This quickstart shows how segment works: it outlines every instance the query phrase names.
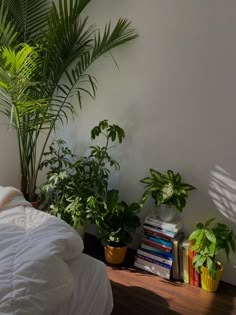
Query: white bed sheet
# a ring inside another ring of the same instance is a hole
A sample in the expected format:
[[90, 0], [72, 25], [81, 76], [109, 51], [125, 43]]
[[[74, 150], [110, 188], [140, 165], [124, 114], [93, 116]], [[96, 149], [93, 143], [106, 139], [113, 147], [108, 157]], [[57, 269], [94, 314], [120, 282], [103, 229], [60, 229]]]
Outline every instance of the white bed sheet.
[[102, 262], [82, 253], [83, 243], [79, 235], [68, 225], [63, 221], [55, 217], [32, 208], [29, 203], [25, 201], [20, 191], [12, 187], [0, 187], [0, 315], [109, 315], [113, 307], [112, 293], [109, 279], [108, 279], [105, 266]]
[[109, 281], [104, 263], [85, 254], [80, 254], [82, 255], [78, 259], [71, 261], [69, 267], [73, 275], [74, 279], [74, 287], [73, 296], [67, 304], [60, 307], [55, 315], [110, 315], [112, 311], [113, 307], [113, 300], [111, 286]]

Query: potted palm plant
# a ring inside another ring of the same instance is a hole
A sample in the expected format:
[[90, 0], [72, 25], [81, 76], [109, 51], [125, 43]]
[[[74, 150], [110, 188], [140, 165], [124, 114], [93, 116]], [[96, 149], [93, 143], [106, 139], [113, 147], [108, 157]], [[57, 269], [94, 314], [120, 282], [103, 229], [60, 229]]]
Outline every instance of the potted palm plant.
[[42, 159], [49, 140], [58, 123], [67, 121], [69, 112], [75, 114], [74, 96], [77, 96], [80, 107], [82, 106], [82, 98], [85, 93], [94, 99], [96, 92], [96, 78], [89, 73], [89, 67], [96, 62], [99, 58], [113, 49], [137, 37], [135, 30], [130, 27], [130, 22], [126, 19], [120, 18], [112, 29], [110, 22], [106, 25], [104, 31], [88, 23], [88, 18], [84, 11], [92, 0], [59, 0], [57, 7], [53, 1], [43, 0], [1, 0], [0, 5], [0, 26], [1, 30], [0, 41], [0, 112], [9, 118], [11, 125], [16, 131], [19, 152], [21, 177], [20, 184], [22, 192], [28, 200], [33, 201], [35, 197], [36, 185]]
[[140, 225], [140, 220], [137, 214], [140, 207], [139, 203], [132, 203], [129, 205], [124, 201], [119, 200], [119, 190], [109, 190], [105, 199], [94, 197], [89, 198], [86, 209], [87, 215], [92, 222], [96, 223], [98, 231], [98, 236], [104, 246], [106, 261], [112, 264], [121, 264], [125, 259], [127, 250], [127, 246], [132, 240], [132, 235]]
[[204, 290], [212, 292], [216, 291], [218, 287], [221, 277], [223, 270], [223, 265], [217, 259], [217, 255], [221, 250], [225, 253], [228, 260], [229, 258], [230, 249], [235, 253], [235, 236], [232, 230], [226, 224], [218, 223], [213, 225], [214, 218], [208, 220], [204, 223], [198, 223], [195, 230], [191, 234], [189, 237], [191, 248], [195, 253], [193, 260], [193, 265], [196, 270], [201, 274], [201, 285]]
[[158, 209], [158, 214], [160, 218], [164, 221], [168, 222], [172, 221], [175, 217], [177, 211], [181, 212], [185, 206], [189, 191], [196, 189], [193, 186], [182, 182], [181, 174], [177, 173], [176, 174], [171, 170], [166, 171], [168, 172], [161, 173], [153, 169], [150, 169], [150, 177], [145, 177], [140, 181], [145, 184], [145, 190], [142, 196], [141, 201], [141, 206], [145, 203], [150, 196], [154, 199], [155, 205]]

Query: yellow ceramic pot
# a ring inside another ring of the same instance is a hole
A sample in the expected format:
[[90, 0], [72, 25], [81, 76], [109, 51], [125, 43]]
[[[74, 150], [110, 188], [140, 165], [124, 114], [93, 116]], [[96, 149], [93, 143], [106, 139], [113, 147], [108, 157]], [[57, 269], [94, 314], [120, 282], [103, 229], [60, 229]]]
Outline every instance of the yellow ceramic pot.
[[116, 247], [106, 246], [104, 247], [105, 251], [105, 258], [108, 263], [113, 264], [120, 264], [124, 262], [126, 255], [127, 250], [127, 246], [121, 247]]
[[223, 271], [223, 267], [222, 266], [218, 261], [217, 264], [219, 266], [219, 270], [216, 271], [216, 280], [212, 279], [206, 267], [202, 266], [201, 269], [201, 286], [204, 290], [209, 292], [213, 292], [217, 291], [218, 287], [221, 277]]

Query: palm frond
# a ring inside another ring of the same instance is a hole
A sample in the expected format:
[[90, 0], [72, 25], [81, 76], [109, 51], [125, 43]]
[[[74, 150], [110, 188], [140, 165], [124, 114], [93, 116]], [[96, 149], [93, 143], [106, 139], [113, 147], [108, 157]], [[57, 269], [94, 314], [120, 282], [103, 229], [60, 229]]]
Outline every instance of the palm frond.
[[[86, 74], [87, 69], [101, 56], [108, 52], [114, 48], [136, 38], [138, 36], [134, 29], [130, 28], [130, 22], [126, 21], [128, 20], [120, 18], [118, 21], [113, 30], [111, 30], [111, 23], [107, 24], [104, 31], [102, 36], [100, 31], [98, 31], [94, 39], [93, 48], [90, 49], [79, 55], [79, 59], [75, 66], [70, 71], [66, 71], [67, 80], [70, 84], [72, 89], [77, 90], [78, 94], [78, 99], [81, 103], [81, 91], [82, 91], [88, 94], [92, 97], [95, 97], [96, 87], [96, 79], [88, 74]], [[87, 77], [86, 83], [90, 83], [87, 88], [76, 88], [77, 84], [84, 82], [84, 77]]]
[[71, 0], [67, 1], [63, 0], [59, 0], [59, 4], [57, 8], [55, 4], [52, 5], [48, 19], [48, 25], [47, 38], [44, 39], [44, 44], [46, 52], [45, 55], [45, 64], [44, 69], [46, 72], [45, 77], [47, 77], [50, 82], [54, 82], [54, 90], [62, 75], [70, 64], [81, 54], [92, 47], [93, 41], [93, 35], [95, 31], [95, 26], [92, 25], [87, 27], [88, 17], [82, 18], [81, 19], [80, 14], [82, 11], [90, 1], [86, 0], [82, 1]]
[[1, 1], [0, 6], [0, 47], [5, 46], [12, 46], [13, 43], [17, 35], [15, 25], [13, 21], [9, 19], [8, 11], [6, 7], [5, 6], [3, 1]]
[[75, 14], [77, 15], [77, 16], [81, 14], [81, 13], [85, 8], [92, 0], [79, 0], [81, 1], [77, 1], [77, 5]]
[[131, 22], [124, 18], [120, 18], [116, 24], [113, 30], [111, 32], [111, 22], [109, 22], [105, 27], [105, 31], [104, 29], [103, 35], [101, 35], [101, 31], [99, 29], [97, 35], [95, 38], [95, 42], [93, 51], [92, 55], [92, 59], [96, 59], [103, 54], [104, 54], [116, 47], [121, 45], [125, 43], [138, 37], [138, 35], [134, 29], [130, 28]]
[[[95, 78], [86, 73], [87, 69], [102, 55], [114, 48], [137, 37], [134, 29], [130, 28], [130, 22], [121, 18], [118, 21], [113, 30], [111, 30], [111, 23], [107, 23], [102, 37], [99, 30], [92, 41], [90, 40], [89, 44], [84, 51], [82, 50], [78, 56], [78, 61], [72, 69], [68, 70], [64, 69], [63, 73], [65, 73], [67, 81], [67, 84], [61, 85], [57, 84], [57, 87], [63, 95], [64, 99], [57, 108], [58, 112], [58, 116], [55, 119], [55, 123], [59, 119], [60, 111], [64, 108], [67, 110], [74, 111], [73, 105], [68, 100], [76, 94], [81, 108], [83, 94], [87, 94], [94, 99], [97, 87]], [[58, 23], [60, 19], [59, 15], [63, 16], [63, 23], [67, 24], [67, 19], [64, 15], [68, 14], [68, 7], [62, 7], [62, 0], [59, 12], [55, 11], [54, 20]], [[51, 111], [55, 104], [51, 103]], [[59, 56], [60, 49], [57, 50]], [[56, 10], [55, 6], [52, 10]], [[66, 35], [66, 29], [64, 29], [65, 33]], [[50, 66], [49, 69], [53, 69]]]
[[15, 21], [18, 34], [18, 41], [21, 42], [30, 43], [35, 36], [39, 36], [46, 29], [47, 23], [47, 15], [49, 11], [50, 6], [49, 1], [45, 0], [3, 0], [5, 5], [8, 9], [11, 19]]
[[38, 83], [31, 81], [34, 76], [34, 72], [38, 70], [38, 64], [40, 61], [37, 51], [32, 47], [26, 44], [22, 44], [20, 50], [16, 51], [8, 47], [3, 47], [1, 51], [0, 58], [2, 66], [0, 68], [0, 73], [1, 85], [10, 91], [14, 90], [14, 95], [18, 98], [24, 95], [24, 91], [30, 88], [34, 88], [34, 86]]
[[0, 111], [9, 117], [11, 125], [21, 129], [21, 130], [36, 118], [41, 117], [40, 124], [43, 120], [43, 118], [46, 114], [48, 103], [48, 99], [36, 99], [33, 97], [31, 92], [38, 83], [32, 81], [34, 74], [37, 70], [39, 59], [37, 51], [32, 47], [26, 44], [23, 44], [20, 50], [16, 51], [8, 47], [3, 47], [0, 53], [1, 66], [0, 67]]

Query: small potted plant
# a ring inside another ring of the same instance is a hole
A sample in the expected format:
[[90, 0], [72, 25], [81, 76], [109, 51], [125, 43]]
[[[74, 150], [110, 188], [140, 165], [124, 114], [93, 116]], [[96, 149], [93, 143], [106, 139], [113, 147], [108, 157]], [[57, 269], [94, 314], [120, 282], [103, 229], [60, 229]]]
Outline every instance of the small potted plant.
[[201, 285], [204, 290], [212, 292], [216, 291], [218, 287], [221, 276], [223, 271], [223, 267], [221, 263], [217, 260], [216, 255], [222, 250], [226, 255], [228, 261], [229, 259], [230, 248], [235, 253], [235, 236], [232, 230], [226, 224], [218, 223], [213, 225], [214, 218], [207, 220], [205, 224], [199, 222], [196, 226], [196, 230], [193, 231], [189, 237], [191, 248], [195, 253], [193, 260], [193, 265], [196, 270], [201, 273]]
[[140, 225], [140, 220], [137, 214], [140, 207], [139, 203], [132, 203], [129, 205], [123, 201], [119, 201], [119, 191], [115, 190], [109, 190], [105, 200], [100, 200], [96, 197], [92, 197], [88, 200], [87, 207], [87, 215], [89, 219], [97, 225], [98, 232], [98, 236], [101, 240], [101, 242], [104, 247], [106, 261], [112, 264], [121, 264], [125, 259], [127, 250], [127, 246], [132, 240], [132, 235]]
[[141, 206], [145, 203], [150, 196], [154, 199], [155, 205], [158, 209], [158, 214], [160, 218], [164, 221], [169, 222], [173, 220], [177, 212], [177, 209], [180, 213], [185, 206], [189, 191], [196, 189], [193, 186], [182, 182], [181, 174], [177, 173], [176, 174], [171, 170], [161, 173], [153, 169], [150, 169], [150, 177], [145, 177], [140, 181], [145, 184], [145, 190], [142, 196], [141, 201]]

